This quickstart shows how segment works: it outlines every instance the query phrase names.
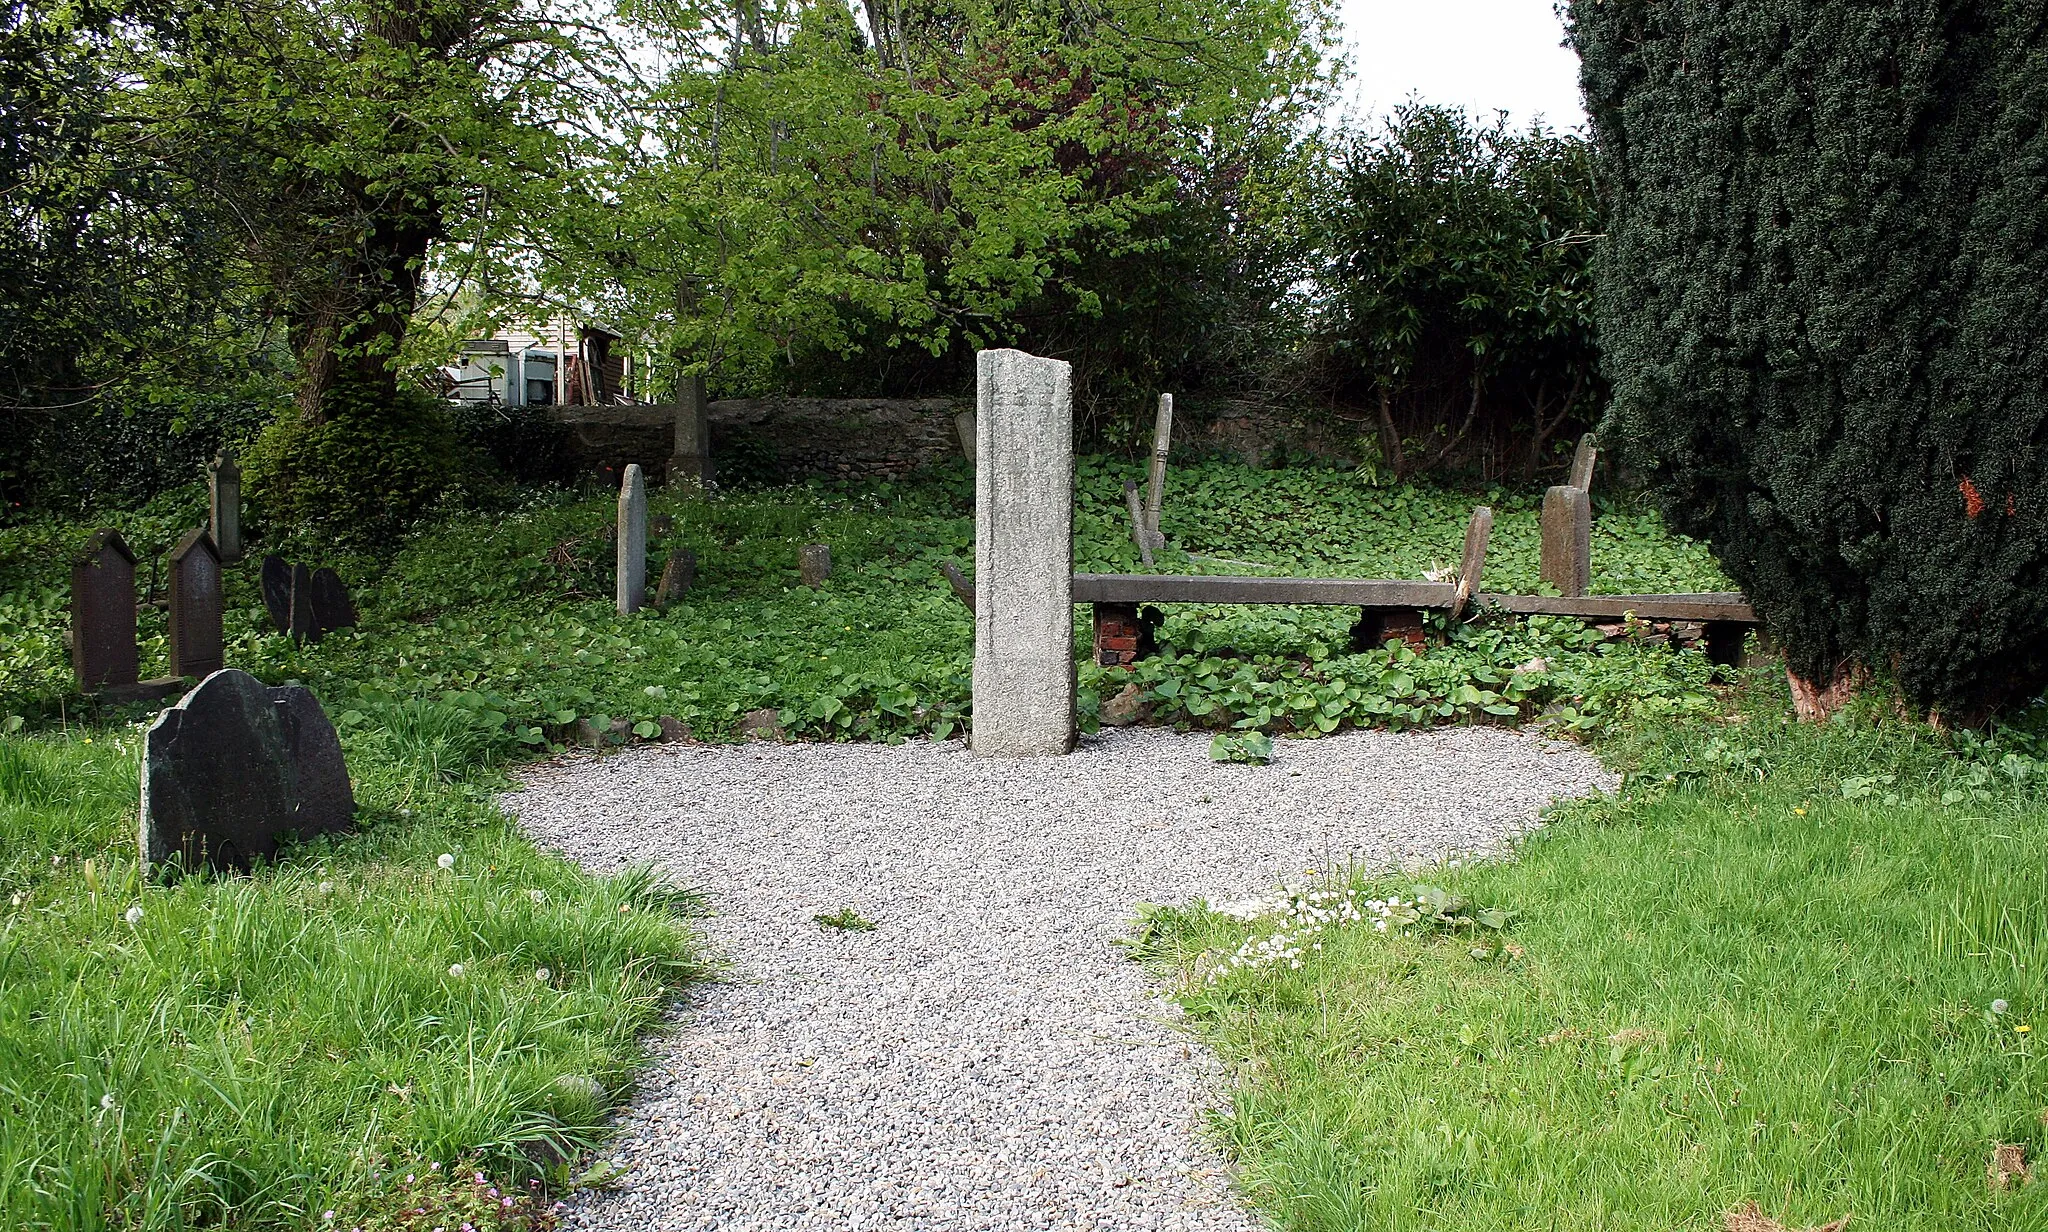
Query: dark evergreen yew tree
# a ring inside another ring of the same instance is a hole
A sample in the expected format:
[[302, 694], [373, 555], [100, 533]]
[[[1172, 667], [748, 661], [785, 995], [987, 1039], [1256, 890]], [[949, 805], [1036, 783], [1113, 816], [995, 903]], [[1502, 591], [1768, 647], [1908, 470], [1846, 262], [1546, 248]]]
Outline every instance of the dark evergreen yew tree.
[[1678, 527], [1706, 538], [1772, 625], [1809, 709], [1864, 667], [1892, 674], [1913, 701], [1966, 720], [2038, 694], [2048, 681], [2048, 104], [2048, 4], [2037, 0], [1571, 0], [1608, 217], [1599, 265], [1600, 327], [1614, 401], [1602, 435], [1645, 472]]

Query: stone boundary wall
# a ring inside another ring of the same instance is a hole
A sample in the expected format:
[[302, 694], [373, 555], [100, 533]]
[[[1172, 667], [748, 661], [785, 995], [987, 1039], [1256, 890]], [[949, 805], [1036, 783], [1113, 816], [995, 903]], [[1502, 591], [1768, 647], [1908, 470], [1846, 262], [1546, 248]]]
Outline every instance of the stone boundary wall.
[[[708, 407], [714, 477], [769, 482], [817, 477], [838, 478], [897, 476], [936, 463], [963, 459], [954, 416], [975, 406], [972, 397], [903, 400], [798, 398], [717, 400]], [[664, 475], [674, 447], [675, 406], [666, 405], [553, 408], [550, 416], [565, 429], [565, 448], [576, 471], [621, 470], [629, 463], [639, 463], [650, 476]]]

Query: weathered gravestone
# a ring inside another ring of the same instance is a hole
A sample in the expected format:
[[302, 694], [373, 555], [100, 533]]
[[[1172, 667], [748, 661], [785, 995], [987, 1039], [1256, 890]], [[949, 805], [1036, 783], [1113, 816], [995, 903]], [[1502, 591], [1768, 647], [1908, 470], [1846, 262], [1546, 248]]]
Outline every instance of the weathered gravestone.
[[224, 450], [209, 467], [209, 487], [211, 507], [209, 529], [220, 560], [230, 562], [239, 560], [243, 551], [239, 526], [241, 472], [231, 451]]
[[1073, 482], [1071, 372], [1069, 364], [1007, 349], [981, 351], [977, 357], [976, 550], [972, 749], [980, 756], [1009, 757], [1060, 755], [1071, 751], [1075, 736], [1075, 666], [1072, 645], [1072, 494]]
[[81, 692], [94, 692], [109, 686], [135, 685], [138, 677], [137, 621], [134, 556], [116, 530], [104, 528], [93, 535], [72, 569], [72, 655], [76, 685]]
[[955, 413], [954, 424], [964, 457], [970, 466], [977, 465], [977, 432], [975, 411], [971, 409]]
[[1469, 521], [1461, 555], [1461, 562], [1449, 616], [1452, 621], [1460, 619], [1474, 598], [1479, 594], [1487, 551], [1489, 546], [1493, 517], [1490, 507], [1480, 506], [1475, 508]]
[[713, 479], [707, 395], [703, 376], [684, 376], [679, 382], [675, 416], [673, 452], [668, 463], [667, 482], [672, 486], [693, 486], [701, 489]]
[[268, 688], [248, 673], [231, 669], [215, 672], [158, 717], [146, 735], [141, 780], [140, 851], [145, 867], [178, 858], [188, 869], [203, 863], [218, 869], [246, 869], [254, 860], [274, 858], [282, 840], [345, 831], [353, 822], [354, 800], [338, 736], [313, 695], [300, 686]]
[[799, 555], [800, 583], [813, 589], [819, 588], [830, 576], [832, 569], [831, 553], [828, 544], [809, 544], [801, 547]]
[[617, 506], [617, 610], [620, 615], [629, 615], [640, 610], [645, 600], [647, 568], [647, 501], [642, 468], [636, 462], [626, 467]]
[[169, 613], [170, 675], [203, 679], [224, 666], [221, 562], [208, 532], [196, 528], [185, 535], [170, 554]]
[[295, 643], [318, 642], [321, 631], [314, 616], [312, 574], [311, 570], [303, 564], [295, 564], [290, 567], [290, 584], [288, 604], [288, 630]]
[[1547, 489], [1541, 512], [1541, 578], [1557, 587], [1561, 595], [1572, 597], [1585, 595], [1590, 584], [1590, 533], [1592, 518], [1589, 495], [1584, 488], [1558, 486]]
[[292, 572], [290, 565], [276, 554], [265, 555], [261, 563], [261, 590], [263, 602], [274, 628], [279, 634], [291, 633], [291, 606]]
[[693, 550], [685, 548], [672, 553], [666, 559], [657, 588], [655, 601], [656, 607], [664, 610], [682, 599], [694, 586], [696, 570], [696, 559]]
[[312, 572], [310, 579], [310, 597], [312, 618], [315, 629], [315, 638], [339, 629], [356, 627], [360, 619], [346, 585], [332, 568], [323, 567]]

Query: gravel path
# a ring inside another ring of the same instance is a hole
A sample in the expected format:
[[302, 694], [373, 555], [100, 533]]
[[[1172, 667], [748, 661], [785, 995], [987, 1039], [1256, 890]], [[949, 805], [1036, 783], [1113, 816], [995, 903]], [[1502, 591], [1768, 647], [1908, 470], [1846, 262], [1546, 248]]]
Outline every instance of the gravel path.
[[[668, 746], [540, 768], [504, 804], [538, 840], [601, 872], [649, 858], [708, 893], [720, 914], [706, 928], [736, 978], [700, 988], [656, 1050], [613, 1157], [631, 1171], [572, 1211], [569, 1226], [608, 1229], [1160, 1229], [1238, 1232], [1258, 1226], [1235, 1202], [1222, 1161], [1198, 1135], [1200, 1111], [1215, 1101], [1214, 1063], [1175, 1026], [1173, 1009], [1116, 947], [1138, 903], [1248, 896], [1350, 859], [1382, 867], [1497, 849], [1552, 798], [1615, 785], [1585, 751], [1495, 729], [1457, 728], [1400, 735], [1365, 731], [1278, 746], [1266, 768], [1211, 764], [1207, 737], [1134, 729], [1088, 738], [1071, 758], [984, 762], [953, 744]], [[825, 929], [812, 918], [847, 906], [880, 923], [871, 933]]]

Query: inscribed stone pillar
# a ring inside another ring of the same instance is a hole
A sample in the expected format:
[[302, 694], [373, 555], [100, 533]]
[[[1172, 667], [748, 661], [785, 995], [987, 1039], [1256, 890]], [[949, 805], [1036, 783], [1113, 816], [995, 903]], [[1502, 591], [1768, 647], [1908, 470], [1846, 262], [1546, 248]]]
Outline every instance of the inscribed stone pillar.
[[707, 400], [704, 378], [700, 375], [683, 377], [679, 383], [675, 415], [673, 452], [668, 465], [668, 483], [672, 485], [693, 484], [701, 487], [712, 480]]
[[629, 615], [640, 610], [644, 602], [646, 586], [647, 524], [647, 501], [642, 470], [638, 463], [626, 467], [618, 502], [617, 519], [617, 608], [620, 615]]
[[1590, 584], [1590, 531], [1592, 519], [1589, 495], [1585, 489], [1567, 486], [1557, 486], [1547, 489], [1541, 512], [1541, 578], [1558, 588], [1562, 595], [1572, 597], [1585, 595]]
[[978, 755], [994, 757], [1059, 756], [1073, 749], [1075, 726], [1072, 583], [1072, 414], [1069, 364], [1012, 350], [988, 350], [978, 354], [975, 640], [971, 745]]
[[184, 536], [170, 554], [169, 615], [170, 675], [203, 679], [224, 666], [221, 562], [210, 537], [204, 529], [194, 529]]
[[137, 620], [133, 555], [115, 529], [102, 529], [93, 535], [72, 569], [72, 655], [76, 685], [81, 692], [92, 692], [104, 686], [133, 685], [138, 677]]
[[238, 561], [243, 553], [239, 523], [241, 473], [232, 451], [224, 450], [209, 467], [209, 485], [211, 502], [210, 531], [214, 546], [222, 562]]

